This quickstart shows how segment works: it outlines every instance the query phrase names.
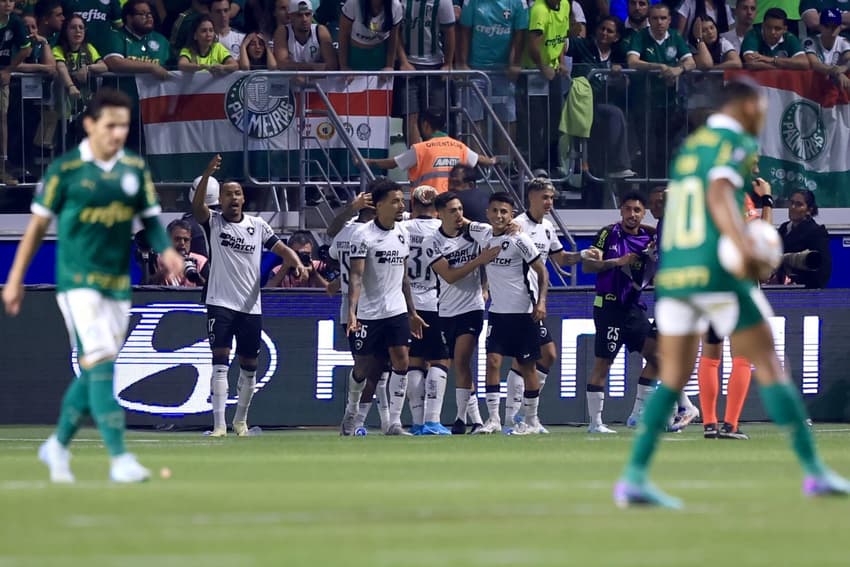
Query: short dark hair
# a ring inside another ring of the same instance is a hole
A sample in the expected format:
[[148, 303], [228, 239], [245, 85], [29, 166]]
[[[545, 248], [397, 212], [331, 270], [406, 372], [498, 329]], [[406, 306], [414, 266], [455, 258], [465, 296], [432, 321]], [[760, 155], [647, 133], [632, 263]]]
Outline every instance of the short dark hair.
[[83, 115], [97, 121], [102, 114], [104, 108], [111, 107], [124, 108], [128, 110], [132, 110], [132, 104], [128, 95], [118, 90], [106, 87], [98, 89], [88, 104]]
[[294, 248], [296, 246], [303, 245], [307, 244], [314, 245], [314, 241], [310, 232], [305, 230], [300, 230], [294, 232], [287, 241], [287, 245], [291, 248]]
[[58, 7], [62, 7], [61, 0], [41, 0], [34, 6], [34, 15], [37, 21], [47, 17]]
[[621, 206], [627, 202], [632, 200], [640, 202], [645, 209], [647, 205], [646, 197], [639, 191], [630, 191], [622, 197], [621, 202]]
[[509, 205], [515, 209], [516, 207], [514, 199], [506, 192], [494, 192], [489, 198], [488, 203], [492, 203], [497, 202], [504, 203]]
[[168, 235], [171, 236], [175, 230], [180, 229], [189, 231], [191, 235], [192, 226], [187, 220], [183, 219], [175, 219], [168, 224], [166, 228]]
[[434, 202], [434, 206], [438, 211], [446, 208], [449, 202], [455, 199], [460, 199], [456, 193], [448, 191], [437, 196]]
[[779, 19], [783, 21], [783, 23], [787, 25], [787, 13], [780, 8], [773, 7], [767, 10], [764, 15], [763, 20], [772, 19]]
[[667, 190], [667, 186], [665, 185], [654, 185], [650, 190], [650, 194], [653, 194], [661, 192], [666, 192]]
[[151, 2], [154, 0], [129, 0], [123, 7], [121, 12], [122, 16], [122, 20], [126, 21], [130, 15], [136, 13], [136, 7], [141, 4], [147, 5], [149, 9], [153, 9]]
[[369, 191], [372, 195], [373, 203], [376, 205], [387, 197], [392, 191], [400, 191], [402, 190], [400, 185], [394, 181], [385, 177], [379, 177], [369, 183]]
[[594, 30], [600, 26], [603, 22], [609, 21], [613, 23], [615, 27], [615, 30], [618, 36], [622, 37], [624, 33], [624, 22], [618, 17], [614, 15], [608, 15], [600, 18], [595, 27]]
[[462, 180], [467, 183], [474, 181], [476, 176], [474, 168], [466, 164], [462, 163], [456, 163], [450, 171], [450, 178], [457, 176], [458, 172], [462, 173]]
[[717, 98], [720, 107], [739, 101], [752, 99], [760, 97], [763, 93], [763, 89], [757, 82], [750, 78], [745, 76], [739, 76], [725, 84], [719, 91]]
[[815, 195], [813, 191], [806, 189], [799, 189], [792, 191], [791, 196], [795, 194], [801, 195], [806, 203], [807, 207], [810, 209], [810, 213], [812, 217], [817, 216], [818, 212], [818, 207], [816, 203]]
[[668, 15], [672, 13], [672, 12], [669, 6], [663, 2], [657, 2], [659, 3], [651, 4], [648, 11], [650, 13], [654, 11], [656, 11], [660, 9], [664, 9], [668, 11]]
[[433, 130], [441, 130], [445, 128], [446, 118], [442, 111], [429, 109], [420, 111], [418, 119], [420, 123], [426, 123], [430, 125]]

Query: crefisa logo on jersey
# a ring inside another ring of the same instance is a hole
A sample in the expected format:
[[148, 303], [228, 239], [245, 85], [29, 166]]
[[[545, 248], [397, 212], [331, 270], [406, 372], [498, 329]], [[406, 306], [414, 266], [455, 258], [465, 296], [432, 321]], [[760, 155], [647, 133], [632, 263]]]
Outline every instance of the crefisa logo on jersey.
[[246, 76], [238, 79], [230, 86], [225, 97], [225, 111], [231, 123], [243, 133], [247, 127], [248, 136], [257, 139], [266, 139], [274, 137], [284, 132], [292, 122], [294, 114], [294, 106], [289, 90], [289, 81], [265, 76]]
[[[126, 409], [144, 413], [167, 416], [177, 416], [209, 412], [212, 408], [208, 400], [212, 367], [212, 356], [206, 334], [206, 310], [204, 306], [188, 303], [155, 303], [131, 308], [131, 330], [116, 360], [114, 389], [119, 402]], [[273, 340], [263, 331], [261, 335], [261, 348], [258, 367], [256, 392], [262, 390], [272, 379], [278, 366], [278, 352]], [[75, 372], [80, 372], [75, 348], [72, 354], [72, 362]], [[227, 403], [236, 404], [234, 395]]]
[[781, 117], [781, 136], [784, 147], [799, 159], [806, 161], [812, 160], [821, 154], [826, 146], [826, 131], [823, 120], [820, 107], [806, 100], [800, 100], [792, 103], [786, 108]]

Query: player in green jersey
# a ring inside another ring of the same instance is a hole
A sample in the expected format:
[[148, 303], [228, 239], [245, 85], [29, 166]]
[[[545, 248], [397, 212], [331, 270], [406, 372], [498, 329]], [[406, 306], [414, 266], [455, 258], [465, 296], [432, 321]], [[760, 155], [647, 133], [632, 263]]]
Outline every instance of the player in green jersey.
[[[802, 400], [777, 358], [768, 319], [772, 314], [766, 298], [756, 285], [756, 276], [762, 269], [744, 232], [743, 208], [745, 180], [749, 179], [757, 154], [756, 137], [764, 125], [768, 101], [760, 87], [747, 79], [728, 83], [720, 94], [720, 112], [711, 116], [705, 126], [690, 136], [672, 163], [661, 249], [661, 266], [655, 278], [657, 289], [656, 320], [659, 332], [660, 385], [650, 399], [642, 415], [629, 462], [613, 493], [617, 506], [646, 505], [679, 508], [683, 504], [654, 487], [647, 479], [647, 468], [670, 411], [692, 372], [701, 335], [711, 326], [720, 336], [730, 336], [738, 352], [753, 363], [767, 412], [776, 423], [790, 429], [793, 448], [806, 474], [802, 491], [809, 496], [850, 494], [850, 483], [827, 468], [818, 457]], [[720, 235], [730, 237], [744, 257], [745, 275], [737, 277], [721, 268], [717, 252]]]
[[161, 211], [149, 171], [141, 158], [123, 150], [129, 127], [131, 102], [125, 94], [111, 89], [100, 89], [92, 99], [86, 111], [83, 123], [87, 136], [80, 145], [55, 160], [48, 168], [31, 207], [33, 215], [18, 249], [2, 295], [7, 314], [14, 316], [19, 313], [24, 294], [24, 276], [52, 220], [57, 222], [57, 300], [73, 344], [77, 346], [81, 373], [65, 392], [56, 432], [40, 447], [39, 457], [49, 467], [51, 481], [66, 483], [75, 481], [69, 466], [70, 454], [67, 448], [86, 415], [92, 415], [111, 458], [110, 477], [113, 482], [140, 482], [150, 475], [124, 447], [125, 416], [113, 393], [114, 363], [124, 339], [129, 320], [130, 296], [130, 240], [134, 217], [140, 217], [155, 250], [159, 251], [167, 270], [174, 276], [182, 274], [183, 260], [172, 247], [157, 217]]

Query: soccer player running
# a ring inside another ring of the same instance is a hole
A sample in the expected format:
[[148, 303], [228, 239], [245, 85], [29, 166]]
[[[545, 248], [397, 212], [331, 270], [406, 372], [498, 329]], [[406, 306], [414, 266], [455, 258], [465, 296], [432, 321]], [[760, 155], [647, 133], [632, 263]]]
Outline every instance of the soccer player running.
[[25, 274], [52, 220], [57, 218], [57, 300], [68, 330], [72, 346], [77, 346], [81, 373], [66, 389], [56, 430], [39, 449], [39, 457], [49, 468], [51, 482], [74, 483], [68, 447], [84, 418], [92, 415], [111, 459], [110, 478], [113, 482], [126, 483], [148, 480], [150, 474], [124, 446], [125, 416], [113, 393], [115, 360], [123, 343], [129, 320], [130, 298], [129, 254], [133, 220], [137, 215], [141, 218], [153, 248], [159, 252], [170, 276], [180, 277], [184, 261], [172, 247], [158, 217], [161, 211], [149, 171], [141, 158], [123, 149], [129, 131], [131, 102], [127, 96], [111, 89], [100, 89], [85, 110], [83, 125], [87, 136], [80, 145], [56, 159], [47, 170], [31, 207], [33, 214], [17, 252], [2, 294], [6, 312], [13, 317], [19, 313], [24, 294], [23, 282]]
[[644, 399], [654, 387], [657, 375], [655, 334], [646, 312], [646, 307], [640, 301], [641, 292], [651, 279], [655, 271], [655, 230], [642, 224], [646, 210], [646, 201], [641, 193], [633, 192], [623, 197], [620, 209], [621, 222], [601, 228], [592, 245], [601, 257], [585, 257], [582, 262], [585, 273], [598, 273], [593, 314], [596, 331], [594, 364], [586, 388], [587, 406], [590, 419], [588, 433], [612, 434], [617, 432], [602, 422], [605, 386], [612, 363], [624, 344], [630, 352], [640, 352], [646, 362], [639, 379], [633, 415], [638, 415]]
[[427, 325], [423, 330], [421, 338], [413, 338], [410, 345], [407, 395], [413, 421], [411, 432], [415, 435], [452, 435], [440, 422], [440, 413], [425, 420], [426, 383], [446, 382], [449, 361], [448, 350], [443, 341], [439, 319], [437, 282], [429, 264], [424, 242], [436, 232], [441, 225], [441, 221], [437, 218], [434, 203], [437, 193], [436, 188], [426, 185], [415, 187], [411, 194], [411, 219], [402, 222], [410, 237], [410, 254], [407, 260], [407, 267], [413, 301], [417, 312]]
[[[548, 274], [539, 252], [530, 237], [523, 233], [509, 234], [508, 230], [514, 215], [514, 201], [506, 192], [491, 194], [487, 214], [490, 224], [472, 223], [468, 226], [469, 235], [482, 246], [499, 247], [499, 253], [485, 268], [492, 301], [489, 312], [489, 326], [486, 344], [487, 357], [486, 372], [486, 401], [489, 415], [486, 424], [476, 432], [481, 435], [502, 431], [499, 415], [500, 395], [500, 375], [503, 356], [512, 357], [517, 364], [524, 383], [522, 410], [526, 420], [522, 427], [517, 427], [510, 433], [517, 434], [541, 433], [537, 415], [540, 385], [535, 365], [540, 356], [540, 324], [545, 318], [548, 287]], [[538, 289], [533, 289], [527, 276], [529, 270], [533, 270], [537, 275]]]
[[390, 425], [386, 435], [410, 435], [402, 428], [400, 417], [406, 393], [409, 362], [409, 345], [411, 337], [421, 338], [424, 322], [416, 312], [407, 275], [406, 262], [410, 252], [409, 234], [400, 224], [405, 207], [403, 192], [398, 184], [385, 178], [378, 178], [370, 183], [370, 190], [377, 217], [358, 230], [351, 244], [350, 262], [348, 332], [354, 335], [354, 370], [349, 379], [348, 401], [341, 429], [343, 436], [353, 432], [353, 425], [366, 381], [377, 382], [389, 359], [392, 369], [389, 380]]
[[[682, 503], [653, 486], [647, 478], [647, 469], [671, 407], [692, 372], [700, 338], [710, 323], [719, 336], [730, 334], [733, 343], [755, 366], [755, 376], [761, 386], [761, 397], [770, 416], [777, 424], [789, 427], [793, 448], [805, 472], [803, 492], [812, 496], [850, 493], [850, 483], [824, 466], [817, 453], [801, 398], [779, 362], [767, 318], [771, 315], [770, 305], [756, 285], [757, 275], [764, 270], [755, 256], [751, 244], [744, 232], [743, 207], [745, 180], [749, 175], [757, 153], [757, 137], [765, 120], [767, 100], [760, 87], [747, 79], [729, 82], [721, 92], [720, 112], [710, 117], [707, 124], [689, 137], [673, 162], [668, 190], [660, 270], [655, 278], [659, 298], [656, 308], [662, 383], [646, 404], [627, 466], [614, 491], [614, 502], [621, 507], [640, 504], [680, 509]], [[730, 274], [721, 267], [717, 253], [720, 234], [730, 237], [743, 256], [744, 273]]]
[[[474, 385], [471, 364], [482, 328], [485, 303], [480, 268], [496, 258], [500, 250], [499, 246], [481, 250], [478, 244], [463, 230], [467, 222], [463, 215], [463, 206], [457, 194], [448, 192], [438, 196], [435, 201], [435, 207], [441, 223], [437, 231], [424, 241], [423, 246], [429, 267], [437, 276], [437, 286], [439, 325], [455, 371], [457, 416], [451, 430], [451, 434], [460, 435], [466, 433], [466, 418], [469, 413], [473, 423], [471, 431], [473, 433], [483, 426], [478, 409], [478, 401], [474, 394]], [[426, 379], [426, 394], [424, 410], [426, 424], [439, 421], [446, 388], [446, 373], [429, 373]]]
[[[550, 180], [545, 178], [536, 178], [530, 182], [527, 188], [529, 209], [515, 219], [522, 232], [528, 235], [534, 243], [544, 264], [550, 259], [559, 266], [573, 266], [582, 260], [579, 252], [567, 252], [560, 241], [553, 223], [545, 217], [551, 212], [554, 202], [555, 190]], [[523, 394], [523, 381], [519, 371], [519, 366], [515, 360], [507, 376], [507, 389], [505, 427], [513, 429], [515, 421], [522, 421], [523, 417], [519, 412], [522, 406]], [[557, 358], [556, 347], [542, 319], [539, 323], [539, 336], [541, 356], [536, 363], [536, 371], [542, 391], [551, 368]], [[534, 290], [539, 289], [535, 271], [529, 271], [528, 275], [530, 287]], [[529, 424], [532, 429], [542, 433], [549, 432], [538, 423]]]
[[244, 214], [245, 197], [241, 185], [233, 181], [221, 183], [219, 199], [221, 211], [211, 210], [205, 203], [206, 187], [210, 177], [221, 166], [221, 155], [215, 155], [203, 173], [192, 202], [193, 216], [206, 232], [210, 250], [210, 269], [204, 296], [213, 366], [211, 379], [213, 422], [211, 437], [225, 437], [227, 433], [225, 414], [229, 387], [228, 376], [232, 343], [235, 337], [240, 370], [237, 386], [238, 401], [232, 424], [236, 436], [248, 436], [247, 415], [256, 384], [256, 373], [261, 342], [262, 323], [260, 285], [263, 247], [283, 259], [282, 271], [294, 270], [296, 278], [302, 278], [305, 272], [297, 254], [277, 237], [266, 221], [261, 218]]

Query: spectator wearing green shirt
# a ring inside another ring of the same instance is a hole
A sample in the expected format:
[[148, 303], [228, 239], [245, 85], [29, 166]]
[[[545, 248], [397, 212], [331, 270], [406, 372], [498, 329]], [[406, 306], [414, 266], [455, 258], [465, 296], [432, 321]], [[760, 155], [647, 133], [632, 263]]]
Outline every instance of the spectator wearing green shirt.
[[837, 10], [841, 15], [841, 26], [846, 29], [850, 27], [850, 4], [845, 0], [801, 0], [799, 9], [802, 20], [806, 26], [810, 36], [818, 33], [820, 24], [819, 18], [821, 14], [830, 9]]
[[20, 17], [13, 13], [15, 5], [14, 0], [0, 0], [0, 185], [18, 185], [18, 180], [7, 173], [8, 139], [8, 131], [9, 89], [12, 73], [18, 70], [19, 65], [25, 62], [32, 50], [31, 43], [23, 22]]
[[211, 0], [192, 0], [190, 8], [180, 13], [173, 25], [169, 36], [169, 40], [175, 59], [179, 52], [187, 43], [191, 37], [192, 26], [197, 18], [202, 15], [209, 14]]
[[786, 15], [784, 11], [778, 8], [771, 8], [765, 14], [763, 23], [760, 29], [755, 28], [749, 32], [742, 43], [741, 51], [745, 68], [754, 70], [777, 69], [810, 69], [810, 63], [797, 37], [788, 32], [786, 22]]
[[636, 103], [630, 110], [645, 156], [647, 168], [645, 173], [650, 176], [666, 177], [667, 163], [675, 142], [686, 122], [686, 116], [679, 102], [676, 86], [679, 77], [686, 71], [694, 70], [696, 65], [690, 49], [679, 33], [670, 29], [671, 20], [669, 7], [664, 4], [655, 4], [649, 8], [650, 26], [633, 35], [627, 55], [628, 68], [651, 73], [634, 81]]
[[[64, 23], [58, 45], [53, 48], [53, 54], [56, 61], [59, 78], [67, 93], [71, 104], [72, 114], [81, 113], [82, 109], [91, 96], [90, 79], [92, 75], [106, 72], [107, 68], [96, 48], [86, 40], [86, 21], [78, 14], [73, 14]], [[79, 135], [83, 136], [81, 128]], [[78, 143], [79, 139], [73, 142]]]
[[[543, 168], [550, 172], [558, 162], [558, 125], [563, 99], [559, 72], [564, 74], [568, 71], [562, 67], [561, 62], [570, 28], [570, 0], [535, 0], [530, 9], [529, 20], [523, 63], [525, 69], [538, 69], [541, 75], [522, 74], [517, 84], [517, 102], [519, 118], [518, 133], [520, 148], [532, 169]], [[539, 94], [549, 94], [545, 101]]]
[[119, 0], [62, 0], [65, 17], [69, 17], [73, 14], [79, 14], [86, 23], [87, 37], [89, 42], [101, 53], [106, 52], [110, 45], [112, 31], [121, 26], [121, 5]]
[[193, 21], [190, 38], [185, 46], [180, 50], [178, 64], [179, 70], [186, 72], [208, 71], [215, 75], [223, 75], [238, 70], [238, 61], [231, 55], [229, 50], [217, 41], [212, 19], [207, 15], [201, 15]]

